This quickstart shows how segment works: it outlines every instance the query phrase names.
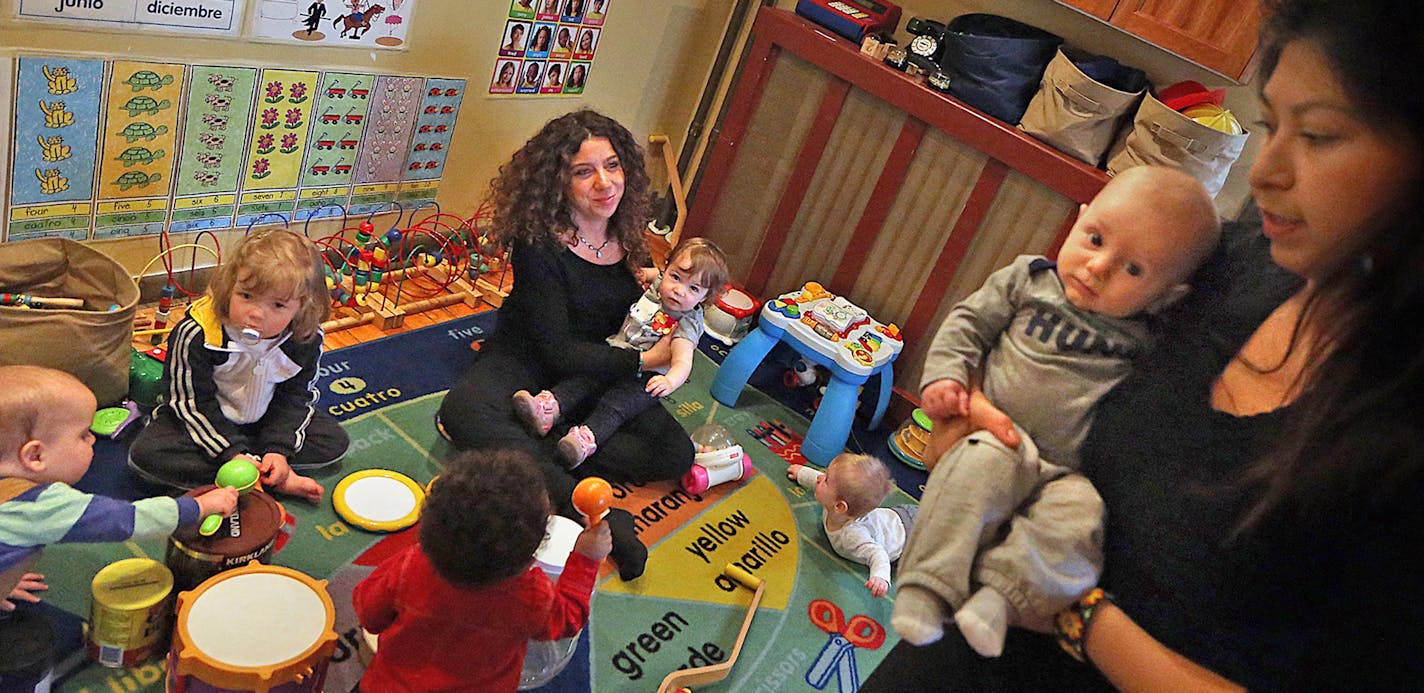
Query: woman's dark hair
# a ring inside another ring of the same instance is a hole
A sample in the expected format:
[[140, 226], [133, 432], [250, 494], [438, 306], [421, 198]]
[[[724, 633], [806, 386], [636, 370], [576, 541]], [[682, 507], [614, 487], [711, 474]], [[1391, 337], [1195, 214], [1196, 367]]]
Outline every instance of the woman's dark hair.
[[524, 453], [511, 450], [469, 451], [456, 456], [434, 482], [422, 508], [419, 535], [422, 549], [440, 576], [451, 583], [463, 586], [480, 586], [506, 579], [527, 570], [544, 535], [546, 523], [551, 510], [542, 475], [533, 459]]
[[[571, 162], [586, 139], [607, 138], [618, 157], [624, 176], [624, 190], [620, 204], [609, 221], [608, 233], [617, 239], [625, 254], [624, 264], [633, 269], [641, 267], [648, 255], [644, 231], [649, 218], [649, 179], [645, 167], [643, 150], [631, 133], [615, 120], [590, 110], [579, 110], [551, 120], [516, 152], [492, 182], [493, 226], [497, 238], [504, 244], [519, 242], [559, 246], [571, 239], [575, 226], [567, 200], [571, 173]], [[580, 67], [574, 66], [570, 78]]]
[[544, 51], [548, 50], [551, 39], [552, 32], [548, 25], [544, 25], [539, 27], [535, 34], [531, 50], [540, 51]]
[[[1371, 236], [1360, 243], [1357, 257], [1347, 259], [1319, 282], [1302, 313], [1317, 335], [1307, 362], [1318, 365], [1308, 372], [1299, 397], [1290, 409], [1281, 439], [1248, 471], [1246, 481], [1261, 493], [1242, 519], [1237, 531], [1249, 530], [1271, 515], [1284, 510], [1289, 520], [1340, 523], [1367, 521], [1404, 503], [1414, 504], [1424, 482], [1424, 442], [1419, 437], [1424, 405], [1424, 323], [1413, 317], [1424, 304], [1424, 210], [1419, 184], [1408, 190], [1404, 208], [1377, 229], [1360, 229]], [[1261, 85], [1273, 72], [1286, 45], [1299, 40], [1320, 51], [1339, 83], [1373, 128], [1406, 134], [1397, 145], [1413, 149], [1415, 161], [1424, 161], [1424, 39], [1417, 3], [1400, 0], [1278, 0], [1267, 4]]]

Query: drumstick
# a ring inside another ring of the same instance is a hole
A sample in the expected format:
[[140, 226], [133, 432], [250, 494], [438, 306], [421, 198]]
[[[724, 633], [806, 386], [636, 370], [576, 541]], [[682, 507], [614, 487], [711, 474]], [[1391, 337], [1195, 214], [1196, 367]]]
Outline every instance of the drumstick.
[[26, 294], [0, 293], [0, 305], [13, 305], [26, 306], [34, 308], [61, 308], [80, 309], [84, 307], [84, 299], [59, 297], [42, 297]]
[[710, 684], [721, 681], [727, 677], [742, 648], [751, 623], [764, 593], [765, 581], [732, 564], [727, 564], [721, 573], [734, 580], [745, 588], [755, 590], [729, 659], [717, 664], [675, 671], [667, 675], [662, 681], [657, 693], [669, 693], [684, 687]]

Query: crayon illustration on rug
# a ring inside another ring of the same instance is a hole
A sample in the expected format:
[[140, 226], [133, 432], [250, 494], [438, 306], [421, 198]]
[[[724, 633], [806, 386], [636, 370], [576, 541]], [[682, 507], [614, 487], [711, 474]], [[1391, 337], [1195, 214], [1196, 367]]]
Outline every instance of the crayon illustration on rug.
[[[742, 478], [691, 495], [675, 482], [613, 483], [614, 505], [630, 511], [650, 554], [645, 575], [625, 584], [606, 563], [592, 599], [592, 616], [566, 669], [536, 691], [653, 690], [673, 670], [725, 663], [730, 656], [753, 593], [722, 573], [728, 564], [765, 581], [764, 593], [739, 655], [725, 680], [697, 690], [854, 690], [895, 644], [896, 636], [887, 628], [894, 592], [877, 600], [864, 588], [867, 568], [835, 555], [821, 528], [821, 509], [810, 493], [785, 478], [788, 461], [805, 462], [797, 450], [808, 421], [761, 391], [748, 387], [733, 410], [714, 402], [708, 390], [718, 365], [700, 354], [688, 383], [663, 402], [689, 432], [711, 423], [724, 427], [750, 457], [754, 469]], [[388, 533], [366, 531], [341, 519], [329, 497], [343, 478], [366, 469], [392, 469], [423, 485], [438, 473], [451, 452], [431, 424], [444, 390], [470, 358], [468, 344], [493, 330], [493, 314], [483, 314], [326, 354], [320, 404], [342, 421], [353, 443], [339, 470], [315, 476], [329, 491], [320, 506], [289, 499], [282, 503], [296, 523], [272, 562], [326, 582], [336, 613], [336, 641], [325, 683], [326, 691], [348, 692], [360, 678], [359, 631], [350, 603], [351, 589], [383, 559], [416, 541], [414, 528]], [[165, 541], [144, 541], [115, 545], [64, 544], [48, 548], [39, 567], [49, 577], [46, 612], [68, 623], [56, 690], [71, 693], [163, 691], [164, 663], [160, 656], [128, 668], [106, 669], [83, 655], [77, 623], [89, 616], [92, 576], [112, 562], [137, 556], [164, 560]], [[150, 493], [125, 476], [121, 445], [105, 444], [96, 449], [95, 470], [79, 486], [89, 491], [137, 497]], [[883, 504], [893, 506], [914, 501], [898, 489]], [[882, 447], [879, 456], [896, 466]]]

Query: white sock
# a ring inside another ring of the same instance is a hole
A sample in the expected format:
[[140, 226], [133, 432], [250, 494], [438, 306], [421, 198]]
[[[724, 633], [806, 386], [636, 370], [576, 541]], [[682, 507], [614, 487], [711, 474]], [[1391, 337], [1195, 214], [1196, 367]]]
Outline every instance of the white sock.
[[966, 640], [977, 653], [985, 657], [999, 657], [1003, 650], [1011, 607], [1006, 598], [994, 589], [984, 585], [954, 614], [954, 619]]
[[901, 585], [897, 590], [891, 621], [892, 628], [906, 641], [918, 646], [928, 645], [942, 639], [944, 632], [944, 623], [948, 620], [947, 605], [932, 591], [916, 585]]

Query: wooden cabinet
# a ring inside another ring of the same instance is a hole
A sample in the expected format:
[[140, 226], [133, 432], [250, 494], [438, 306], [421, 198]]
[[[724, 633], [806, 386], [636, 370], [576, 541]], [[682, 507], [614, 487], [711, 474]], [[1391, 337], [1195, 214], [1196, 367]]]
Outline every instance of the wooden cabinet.
[[1246, 81], [1257, 46], [1261, 9], [1258, 0], [1056, 0], [1061, 4], [1072, 7], [1106, 22], [1148, 42], [1237, 81]]

